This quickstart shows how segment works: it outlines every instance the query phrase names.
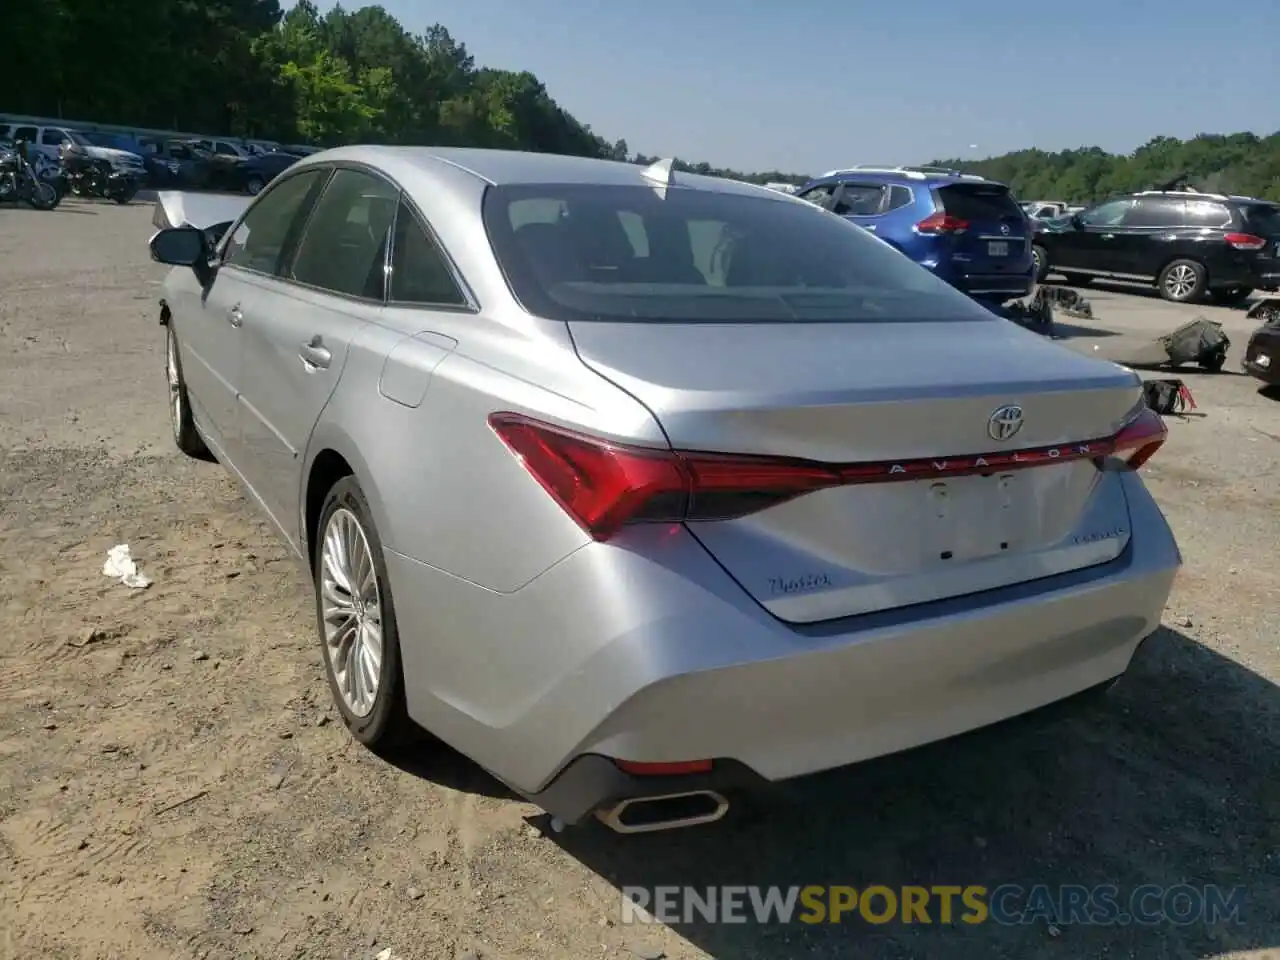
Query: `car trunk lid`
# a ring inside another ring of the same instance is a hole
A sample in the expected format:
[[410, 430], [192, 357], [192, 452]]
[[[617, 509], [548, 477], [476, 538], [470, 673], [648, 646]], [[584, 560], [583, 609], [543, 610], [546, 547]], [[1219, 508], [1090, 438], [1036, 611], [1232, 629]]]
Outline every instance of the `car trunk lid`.
[[649, 406], [676, 450], [755, 455], [845, 466], [849, 480], [731, 519], [693, 520], [686, 525], [728, 572], [769, 611], [789, 622], [810, 622], [937, 600], [1105, 563], [1119, 555], [1129, 539], [1129, 518], [1121, 484], [1097, 468], [1089, 442], [1116, 435], [1141, 404], [1139, 381], [1131, 371], [1069, 351], [994, 317], [991, 321], [715, 324], [577, 322], [569, 324], [583, 362]]

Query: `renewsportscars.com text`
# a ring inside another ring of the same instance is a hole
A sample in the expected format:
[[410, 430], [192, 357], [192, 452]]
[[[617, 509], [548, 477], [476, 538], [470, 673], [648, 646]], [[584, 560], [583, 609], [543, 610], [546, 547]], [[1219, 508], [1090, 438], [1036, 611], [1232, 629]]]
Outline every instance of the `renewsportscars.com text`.
[[1060, 925], [1135, 925], [1243, 923], [1244, 888], [1142, 885], [1126, 891], [1115, 885], [1030, 885], [1004, 884], [993, 887], [978, 885], [891, 886], [873, 885], [864, 887], [815, 885], [784, 887], [734, 886], [699, 888], [671, 886], [622, 888], [621, 923], [684, 923], [833, 924], [855, 922], [874, 924], [980, 924], [1021, 925], [1044, 922]]

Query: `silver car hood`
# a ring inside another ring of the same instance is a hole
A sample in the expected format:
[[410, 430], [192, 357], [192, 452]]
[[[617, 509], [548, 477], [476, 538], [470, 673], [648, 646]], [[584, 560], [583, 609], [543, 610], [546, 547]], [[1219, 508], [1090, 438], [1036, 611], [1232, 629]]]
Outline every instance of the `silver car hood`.
[[138, 155], [120, 149], [95, 146], [85, 146], [84, 149], [89, 156], [98, 159], [111, 160], [138, 165], [142, 165], [142, 159]]
[[157, 195], [152, 223], [159, 229], [172, 227], [189, 226], [203, 229], [235, 221], [252, 202], [252, 197], [229, 194], [217, 194], [176, 191], [160, 191]]

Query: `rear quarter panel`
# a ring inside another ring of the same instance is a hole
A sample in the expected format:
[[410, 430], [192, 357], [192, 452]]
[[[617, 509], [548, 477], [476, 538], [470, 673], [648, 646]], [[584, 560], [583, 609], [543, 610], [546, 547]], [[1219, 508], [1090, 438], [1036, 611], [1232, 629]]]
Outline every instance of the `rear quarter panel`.
[[369, 325], [353, 345], [343, 378], [317, 426], [306, 457], [310, 465], [324, 449], [332, 449], [350, 462], [368, 495], [385, 548], [495, 592], [514, 592], [590, 539], [549, 496], [488, 426], [487, 417], [495, 411], [513, 411], [631, 441], [663, 443], [662, 434], [647, 409], [583, 365], [573, 350], [563, 324], [549, 324], [540, 337], [468, 314], [387, 308], [382, 323]]

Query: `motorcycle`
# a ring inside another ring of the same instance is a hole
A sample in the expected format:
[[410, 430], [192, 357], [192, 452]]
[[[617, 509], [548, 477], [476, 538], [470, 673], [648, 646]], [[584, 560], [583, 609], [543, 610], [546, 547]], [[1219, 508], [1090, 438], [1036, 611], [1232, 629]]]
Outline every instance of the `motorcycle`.
[[0, 146], [0, 203], [23, 201], [37, 210], [51, 210], [58, 206], [62, 195], [51, 182], [40, 177], [27, 159], [25, 144]]
[[112, 200], [121, 205], [128, 204], [138, 192], [140, 184], [137, 178], [127, 172], [112, 169], [108, 162], [90, 157], [79, 144], [67, 143], [60, 150], [60, 165], [59, 176], [62, 186], [62, 192], [69, 192], [78, 197], [96, 197]]

